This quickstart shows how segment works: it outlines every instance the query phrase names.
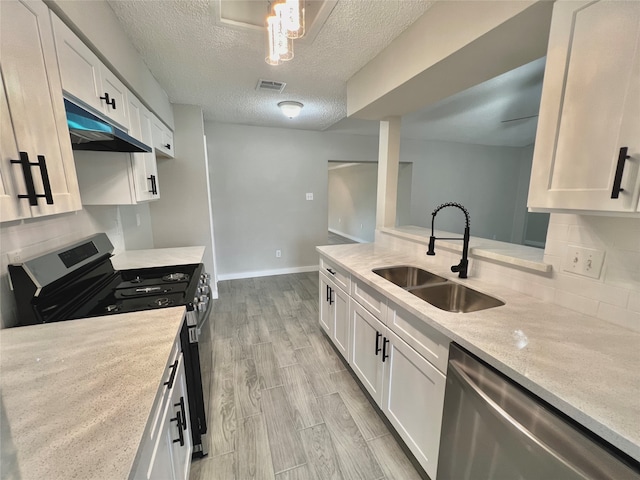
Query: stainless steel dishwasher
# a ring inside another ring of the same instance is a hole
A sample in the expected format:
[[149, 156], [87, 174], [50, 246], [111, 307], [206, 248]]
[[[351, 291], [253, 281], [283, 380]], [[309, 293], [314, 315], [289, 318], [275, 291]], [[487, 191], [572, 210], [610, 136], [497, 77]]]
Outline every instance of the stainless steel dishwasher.
[[453, 343], [450, 349], [437, 475], [437, 480], [534, 480], [609, 479], [613, 480], [640, 479], [640, 467], [637, 462], [614, 449], [522, 388]]

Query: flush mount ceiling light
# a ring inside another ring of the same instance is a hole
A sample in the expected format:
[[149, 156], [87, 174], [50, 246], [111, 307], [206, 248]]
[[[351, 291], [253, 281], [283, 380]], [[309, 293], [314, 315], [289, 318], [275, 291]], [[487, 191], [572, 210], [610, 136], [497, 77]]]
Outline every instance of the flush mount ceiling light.
[[274, 0], [268, 2], [268, 15], [266, 21], [268, 37], [266, 63], [273, 65], [277, 65], [285, 61], [291, 60], [294, 56], [293, 49], [293, 39], [303, 38], [305, 31], [305, 15], [304, 0]]
[[278, 107], [282, 110], [283, 114], [289, 118], [292, 119], [296, 117], [300, 114], [302, 107], [303, 109], [303, 104], [299, 102], [295, 101], [283, 101], [278, 103]]

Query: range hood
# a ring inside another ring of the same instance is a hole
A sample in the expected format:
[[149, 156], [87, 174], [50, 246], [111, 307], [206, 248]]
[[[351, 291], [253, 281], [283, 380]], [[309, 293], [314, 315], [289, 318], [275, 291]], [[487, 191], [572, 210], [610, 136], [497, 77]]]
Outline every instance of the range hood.
[[77, 150], [103, 151], [120, 152], [132, 152], [136, 153], [145, 152], [151, 152], [152, 148], [132, 137], [125, 132], [101, 119], [83, 108], [65, 99], [64, 100], [67, 122], [71, 137], [72, 149]]

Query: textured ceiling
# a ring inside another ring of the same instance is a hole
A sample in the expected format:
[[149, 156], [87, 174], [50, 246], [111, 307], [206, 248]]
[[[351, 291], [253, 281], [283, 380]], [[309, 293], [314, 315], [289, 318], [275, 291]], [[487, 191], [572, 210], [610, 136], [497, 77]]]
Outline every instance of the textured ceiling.
[[[264, 60], [266, 39], [264, 32], [225, 25], [218, 20], [219, 5], [213, 0], [169, 0], [153, 1], [109, 0], [109, 4], [150, 70], [168, 94], [172, 103], [194, 104], [202, 106], [206, 120], [251, 125], [324, 130], [346, 117], [346, 81], [428, 9], [432, 2], [425, 0], [339, 0], [312, 42], [294, 41], [295, 59], [278, 66], [267, 65]], [[276, 104], [283, 100], [294, 100], [304, 103], [304, 109], [298, 118], [291, 120], [283, 116]], [[283, 93], [255, 91], [259, 79], [281, 81], [287, 84]], [[256, 8], [266, 8], [266, 1], [255, 1]]]

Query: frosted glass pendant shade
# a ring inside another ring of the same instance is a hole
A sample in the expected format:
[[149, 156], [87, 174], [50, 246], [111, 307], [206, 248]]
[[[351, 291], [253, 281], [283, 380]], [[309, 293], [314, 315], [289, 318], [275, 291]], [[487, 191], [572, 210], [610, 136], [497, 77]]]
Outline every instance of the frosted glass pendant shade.
[[303, 38], [305, 31], [305, 9], [303, 0], [286, 0], [284, 5], [283, 22], [287, 37], [293, 39]]
[[285, 3], [274, 5], [274, 10], [275, 16], [278, 20], [276, 28], [277, 31], [276, 40], [278, 52], [281, 61], [286, 61], [290, 60], [294, 57], [293, 46], [293, 42], [291, 38], [287, 37], [285, 26]]
[[277, 65], [281, 63], [278, 41], [279, 31], [280, 30], [278, 18], [275, 16], [271, 16], [267, 18], [268, 46], [267, 51], [267, 55], [265, 59], [266, 63], [273, 65]]

